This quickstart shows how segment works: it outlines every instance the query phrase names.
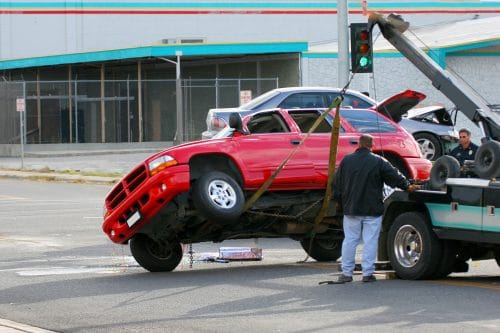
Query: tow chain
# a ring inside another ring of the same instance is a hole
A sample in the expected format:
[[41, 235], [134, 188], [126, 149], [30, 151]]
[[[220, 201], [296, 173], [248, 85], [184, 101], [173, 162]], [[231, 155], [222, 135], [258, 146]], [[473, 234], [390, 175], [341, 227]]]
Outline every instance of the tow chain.
[[194, 256], [192, 255], [194, 254], [193, 250], [192, 243], [189, 243], [189, 268], [192, 269], [193, 267]]

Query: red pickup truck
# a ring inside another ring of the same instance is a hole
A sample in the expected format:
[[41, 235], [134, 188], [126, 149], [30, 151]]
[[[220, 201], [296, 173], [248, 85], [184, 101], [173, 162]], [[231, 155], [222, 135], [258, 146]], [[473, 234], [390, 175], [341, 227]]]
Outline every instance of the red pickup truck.
[[[299, 241], [310, 256], [317, 260], [335, 260], [339, 257], [342, 238], [341, 217], [332, 207], [320, 224], [312, 223], [321, 206], [327, 180], [330, 138], [334, 112], [327, 115], [318, 128], [301, 144], [302, 140], [314, 122], [326, 110], [322, 109], [272, 109], [258, 112], [249, 116], [242, 122], [237, 113], [226, 137], [187, 143], [169, 148], [146, 159], [119, 181], [106, 197], [103, 230], [114, 243], [125, 244], [130, 241], [131, 253], [140, 265], [150, 271], [172, 271], [182, 259], [181, 243], [190, 243], [261, 237], [289, 237]], [[423, 181], [429, 178], [431, 162], [423, 158], [418, 145], [412, 136], [397, 124], [374, 110], [341, 109], [341, 127], [338, 147], [337, 164], [347, 154], [356, 150], [360, 133], [371, 133], [375, 138], [374, 152], [384, 156], [404, 174], [410, 178]], [[297, 145], [298, 149], [264, 194], [250, 209], [243, 211], [245, 202], [271, 175]]]

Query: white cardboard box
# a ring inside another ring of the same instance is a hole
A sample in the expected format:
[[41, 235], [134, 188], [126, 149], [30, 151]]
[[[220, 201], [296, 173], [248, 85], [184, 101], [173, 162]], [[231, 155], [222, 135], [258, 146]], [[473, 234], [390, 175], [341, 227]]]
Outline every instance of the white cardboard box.
[[219, 259], [234, 260], [262, 260], [262, 249], [253, 247], [221, 247], [219, 250]]

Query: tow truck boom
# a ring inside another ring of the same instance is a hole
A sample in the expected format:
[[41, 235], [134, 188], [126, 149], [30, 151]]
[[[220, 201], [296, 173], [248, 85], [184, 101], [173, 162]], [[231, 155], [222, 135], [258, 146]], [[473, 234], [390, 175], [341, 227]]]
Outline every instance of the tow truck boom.
[[386, 18], [376, 12], [369, 15], [369, 29], [371, 30], [376, 23], [385, 38], [426, 76], [430, 79], [434, 87], [439, 90], [454, 103], [457, 108], [467, 117], [480, 127], [483, 133], [483, 142], [492, 139], [500, 142], [500, 115], [496, 114], [488, 105], [486, 101], [465, 82], [461, 79], [450, 72], [442, 68], [430, 57], [405, 36], [402, 33], [408, 28], [409, 24], [398, 15], [391, 14]]

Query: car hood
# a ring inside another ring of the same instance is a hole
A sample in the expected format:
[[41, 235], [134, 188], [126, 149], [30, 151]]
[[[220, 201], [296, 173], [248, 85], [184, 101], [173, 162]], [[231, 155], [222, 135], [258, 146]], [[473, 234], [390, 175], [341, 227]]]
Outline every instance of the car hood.
[[410, 90], [406, 90], [386, 99], [376, 105], [375, 109], [379, 112], [387, 116], [388, 116], [396, 122], [399, 122], [404, 114], [409, 110], [414, 107], [420, 102], [426, 98], [424, 94], [416, 91]]

